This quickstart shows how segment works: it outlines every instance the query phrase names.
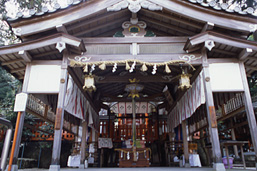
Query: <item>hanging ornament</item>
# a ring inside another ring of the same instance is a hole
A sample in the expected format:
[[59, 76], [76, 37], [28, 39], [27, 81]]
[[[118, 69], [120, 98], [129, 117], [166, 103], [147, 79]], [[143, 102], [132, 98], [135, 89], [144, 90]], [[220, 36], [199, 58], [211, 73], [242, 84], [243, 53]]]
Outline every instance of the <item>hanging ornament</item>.
[[165, 66], [165, 72], [167, 73], [171, 73], [171, 71], [167, 63]]
[[121, 158], [123, 158], [123, 151], [121, 151]]
[[90, 74], [89, 75], [85, 75], [85, 80], [83, 88], [85, 90], [91, 92], [96, 90], [96, 88], [94, 84], [94, 75]]
[[141, 68], [141, 72], [142, 70], [143, 72], [147, 71], [148, 68], [147, 67], [145, 61]]
[[156, 74], [157, 69], [157, 65], [155, 64], [153, 67], [152, 75], [153, 73], [153, 75]]
[[102, 70], [105, 70], [106, 69], [106, 65], [104, 61], [100, 66], [99, 64], [99, 68]]
[[88, 64], [86, 64], [83, 71], [86, 72], [88, 72]]
[[130, 154], [131, 153], [127, 152], [127, 160], [130, 160]]
[[126, 62], [126, 70], [130, 70], [130, 67], [127, 61]]
[[134, 70], [136, 65], [136, 61], [135, 60], [131, 67], [129, 71], [130, 73], [134, 71], [132, 70]]
[[117, 63], [115, 63], [112, 70], [113, 73], [116, 72], [117, 68]]

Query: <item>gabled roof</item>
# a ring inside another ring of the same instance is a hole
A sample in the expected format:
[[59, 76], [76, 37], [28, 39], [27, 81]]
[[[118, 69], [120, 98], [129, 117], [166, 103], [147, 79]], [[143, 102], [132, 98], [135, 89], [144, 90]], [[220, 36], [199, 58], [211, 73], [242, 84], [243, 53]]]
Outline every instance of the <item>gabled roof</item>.
[[[216, 28], [225, 30], [233, 30], [239, 34], [247, 35], [251, 32], [256, 30], [257, 26], [257, 20], [248, 16], [233, 15], [235, 13], [228, 13], [210, 9], [187, 1], [172, 0], [148, 0], [148, 1], [164, 8], [162, 11], [152, 11], [148, 9], [141, 9], [138, 13], [138, 18], [148, 23], [150, 27], [156, 30], [155, 25], [161, 26], [160, 34], [173, 35], [187, 35], [191, 36], [196, 33], [199, 33], [204, 28], [205, 24], [210, 23]], [[107, 8], [122, 1], [123, 0], [89, 0], [91, 1], [81, 2], [76, 5], [72, 3], [67, 9], [60, 9], [53, 13], [49, 12], [45, 12], [42, 16], [34, 14], [34, 15], [26, 19], [23, 18], [18, 20], [9, 21], [16, 35], [23, 37], [47, 31], [55, 31], [57, 26], [67, 26], [69, 32], [75, 32], [76, 36], [88, 37], [88, 34], [80, 34], [78, 30], [86, 30], [78, 26], [82, 25], [84, 27], [83, 23], [90, 22], [88, 23], [95, 26], [86, 29], [90, 29], [94, 31], [94, 27], [98, 29], [105, 29], [111, 26], [113, 30], [118, 28], [122, 22], [127, 21], [130, 17], [128, 10], [124, 9], [116, 12], [108, 12]], [[181, 34], [173, 32], [184, 31], [185, 31]], [[99, 32], [100, 35], [105, 32]], [[75, 27], [74, 30], [70, 28]]]

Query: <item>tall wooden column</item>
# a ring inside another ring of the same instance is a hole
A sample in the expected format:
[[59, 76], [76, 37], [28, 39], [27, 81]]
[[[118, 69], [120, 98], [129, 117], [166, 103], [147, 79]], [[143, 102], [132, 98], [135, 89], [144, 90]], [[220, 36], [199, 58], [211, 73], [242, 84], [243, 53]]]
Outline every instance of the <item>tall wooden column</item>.
[[60, 85], [58, 97], [57, 107], [56, 112], [54, 136], [53, 147], [51, 164], [49, 170], [50, 171], [59, 171], [60, 169], [60, 155], [61, 151], [62, 133], [63, 126], [64, 112], [64, 107], [65, 95], [67, 87], [67, 82], [68, 74], [67, 70], [68, 66], [68, 54], [66, 50], [63, 55], [63, 58], [61, 70]]
[[251, 135], [251, 137], [255, 153], [256, 157], [256, 171], [257, 169], [257, 132], [256, 121], [255, 114], [253, 108], [250, 92], [249, 87], [247, 80], [246, 73], [243, 61], [238, 64], [240, 65], [240, 69], [242, 80], [243, 85], [244, 89], [244, 95], [243, 95], [245, 106], [246, 113], [249, 127]]
[[[231, 117], [230, 121], [231, 129], [231, 136], [232, 140], [236, 140], [235, 129], [233, 127], [233, 120]], [[237, 145], [235, 145], [233, 146], [234, 150], [234, 153], [236, 158], [239, 158]]]
[[[21, 114], [19, 126], [18, 132], [17, 139], [15, 146], [16, 147], [14, 153], [13, 157], [12, 168], [11, 170], [14, 171], [18, 171], [18, 161], [19, 149], [21, 142], [22, 135], [24, 123], [24, 119], [25, 119], [26, 112], [22, 112]], [[26, 70], [23, 83], [22, 92], [25, 93], [27, 92], [28, 85], [29, 79], [31, 68], [31, 63], [27, 63], [26, 68]], [[12, 145], [14, 145], [13, 143]]]
[[222, 162], [222, 157], [220, 147], [219, 137], [218, 132], [216, 114], [214, 104], [212, 91], [210, 82], [211, 80], [209, 72], [209, 67], [206, 50], [204, 47], [202, 50], [202, 57], [203, 73], [203, 77], [205, 92], [206, 103], [207, 111], [207, 116], [209, 132], [210, 138], [212, 145], [213, 165], [214, 170], [221, 171], [225, 171], [225, 168], [223, 163]]
[[83, 122], [82, 123], [82, 134], [81, 149], [81, 154], [80, 167], [78, 168], [82, 169], [86, 168], [84, 167], [84, 163], [86, 158], [86, 147], [87, 139], [88, 125], [86, 121], [85, 121]]
[[187, 128], [187, 123], [185, 119], [183, 122], [182, 120], [182, 125], [183, 141], [183, 147], [184, 153], [185, 163], [185, 167], [188, 168], [190, 167], [189, 160], [189, 153], [188, 142], [187, 137], [188, 139]]

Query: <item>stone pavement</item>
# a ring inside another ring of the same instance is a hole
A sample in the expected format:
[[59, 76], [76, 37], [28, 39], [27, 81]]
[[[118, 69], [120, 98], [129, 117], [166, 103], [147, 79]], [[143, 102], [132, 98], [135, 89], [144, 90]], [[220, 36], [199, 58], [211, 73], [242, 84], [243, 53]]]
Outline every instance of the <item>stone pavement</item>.
[[[148, 167], [150, 168], [144, 167], [146, 168], [89, 168], [85, 169], [71, 168], [61, 168], [61, 171], [189, 171], [187, 170], [194, 171], [212, 171], [212, 168], [187, 168], [169, 167]], [[48, 169], [43, 169], [34, 168], [30, 169], [19, 169], [19, 171], [48, 171]], [[243, 167], [242, 169], [227, 169], [227, 171], [244, 171]], [[255, 170], [255, 168], [249, 168], [245, 169], [250, 171], [252, 170]]]

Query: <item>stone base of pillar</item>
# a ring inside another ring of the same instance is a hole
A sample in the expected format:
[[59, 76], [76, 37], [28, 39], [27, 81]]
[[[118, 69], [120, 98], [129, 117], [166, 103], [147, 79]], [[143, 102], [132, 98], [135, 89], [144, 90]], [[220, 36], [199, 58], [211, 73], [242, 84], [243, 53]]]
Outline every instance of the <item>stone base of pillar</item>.
[[84, 164], [80, 164], [79, 167], [79, 169], [85, 169], [85, 168]]
[[226, 171], [225, 167], [223, 163], [214, 163], [213, 166], [213, 170], [216, 171]]
[[60, 165], [50, 165], [49, 171], [60, 171]]
[[185, 167], [184, 165], [185, 168], [190, 168], [191, 167], [189, 163], [185, 163]]
[[[11, 171], [18, 171], [18, 165], [16, 164], [14, 165], [12, 165], [12, 167]], [[5, 170], [5, 171], [9, 171], [8, 170], [9, 165], [8, 164]]]

